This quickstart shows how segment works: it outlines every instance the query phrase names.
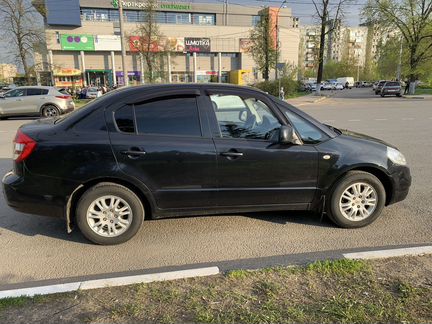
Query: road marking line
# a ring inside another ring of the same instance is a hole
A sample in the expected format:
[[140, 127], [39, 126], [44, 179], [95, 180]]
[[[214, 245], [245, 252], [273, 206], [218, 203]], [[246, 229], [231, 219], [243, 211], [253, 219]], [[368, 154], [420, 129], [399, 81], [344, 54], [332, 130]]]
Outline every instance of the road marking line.
[[381, 119], [375, 119], [375, 121], [387, 121], [388, 119], [383, 118]]
[[344, 258], [351, 259], [369, 259], [386, 258], [393, 257], [408, 256], [412, 256], [424, 254], [432, 254], [432, 246], [422, 246], [420, 247], [404, 248], [383, 250], [349, 253], [343, 254]]
[[414, 120], [414, 118], [402, 118], [402, 120]]
[[362, 120], [356, 119], [351, 119], [347, 121], [353, 122], [357, 122]]
[[142, 283], [147, 283], [157, 281], [163, 281], [208, 276], [220, 274], [219, 267], [205, 267], [201, 268], [183, 270], [148, 274], [110, 278], [90, 280], [69, 283], [17, 289], [0, 291], [0, 299], [13, 297], [42, 295], [92, 289], [117, 286], [121, 286]]

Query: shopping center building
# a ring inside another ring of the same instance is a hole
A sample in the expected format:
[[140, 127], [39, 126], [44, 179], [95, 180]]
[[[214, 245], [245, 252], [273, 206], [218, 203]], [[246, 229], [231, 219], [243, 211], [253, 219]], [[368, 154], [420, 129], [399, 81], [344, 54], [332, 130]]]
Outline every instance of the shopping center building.
[[[291, 8], [263, 8], [256, 2], [257, 6], [226, 4], [222, 2], [207, 3], [158, 1], [156, 19], [165, 43], [160, 49], [163, 59], [161, 65], [165, 82], [225, 82], [250, 84], [262, 79], [248, 50], [250, 31], [260, 18], [260, 11], [269, 10], [271, 28], [279, 39], [280, 54], [278, 62], [297, 66], [299, 43], [298, 19], [292, 16]], [[122, 85], [124, 81], [121, 53], [118, 1], [104, 0], [45, 0], [45, 23], [46, 45], [37, 51], [36, 61], [41, 73], [49, 74], [52, 81], [58, 86], [107, 85]], [[124, 13], [124, 29], [126, 49], [126, 67], [130, 84], [143, 83], [146, 70], [140, 53], [134, 45], [137, 37], [137, 28], [144, 19], [145, 0], [122, 1]]]

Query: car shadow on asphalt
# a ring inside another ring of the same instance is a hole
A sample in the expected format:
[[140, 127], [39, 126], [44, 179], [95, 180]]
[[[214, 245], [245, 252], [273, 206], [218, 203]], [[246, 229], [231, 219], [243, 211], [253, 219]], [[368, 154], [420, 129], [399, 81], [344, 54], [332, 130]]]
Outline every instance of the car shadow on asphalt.
[[277, 211], [275, 212], [265, 212], [247, 213], [243, 215], [251, 218], [283, 225], [292, 223], [293, 224], [300, 224], [313, 226], [324, 227], [334, 227], [334, 225], [325, 214], [322, 218], [319, 213], [308, 211]]

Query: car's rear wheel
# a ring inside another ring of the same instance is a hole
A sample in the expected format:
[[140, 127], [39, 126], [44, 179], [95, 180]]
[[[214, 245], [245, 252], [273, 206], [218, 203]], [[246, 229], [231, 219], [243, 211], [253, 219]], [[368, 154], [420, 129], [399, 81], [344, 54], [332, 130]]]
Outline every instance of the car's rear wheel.
[[331, 194], [327, 210], [329, 217], [338, 225], [345, 228], [356, 228], [365, 226], [371, 223], [380, 215], [385, 204], [386, 194], [384, 187], [380, 180], [372, 174], [361, 171], [350, 171], [341, 179], [337, 182]]
[[134, 236], [142, 225], [144, 218], [144, 208], [142, 203], [138, 196], [131, 190], [123, 186], [112, 183], [100, 183], [87, 190], [78, 201], [76, 212], [76, 221], [78, 226], [85, 237], [91, 241], [98, 244], [107, 245], [119, 244], [128, 240]]
[[60, 115], [60, 113], [57, 107], [53, 105], [47, 105], [43, 107], [41, 111], [41, 117], [45, 117], [46, 118], [51, 117], [55, 117], [59, 115]]

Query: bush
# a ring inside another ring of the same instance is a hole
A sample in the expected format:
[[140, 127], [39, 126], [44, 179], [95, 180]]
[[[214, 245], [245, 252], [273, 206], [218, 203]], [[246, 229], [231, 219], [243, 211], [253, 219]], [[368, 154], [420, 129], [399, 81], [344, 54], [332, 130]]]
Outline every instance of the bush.
[[[280, 79], [280, 83], [284, 90], [285, 96], [288, 97], [293, 95], [300, 91], [300, 82], [285, 77]], [[265, 81], [255, 84], [255, 87], [274, 96], [279, 97], [279, 80], [273, 80], [271, 81]]]

